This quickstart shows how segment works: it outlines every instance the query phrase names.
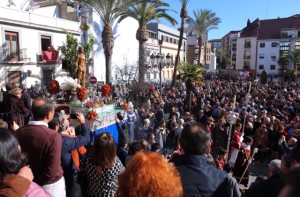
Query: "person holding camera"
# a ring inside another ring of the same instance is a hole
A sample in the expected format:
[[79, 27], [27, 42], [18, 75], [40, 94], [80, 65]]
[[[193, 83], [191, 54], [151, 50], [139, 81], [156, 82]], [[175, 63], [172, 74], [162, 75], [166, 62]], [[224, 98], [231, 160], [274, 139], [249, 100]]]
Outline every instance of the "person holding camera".
[[[80, 170], [79, 166], [80, 162], [80, 156], [85, 154], [86, 152], [84, 145], [89, 143], [90, 139], [90, 131], [87, 124], [85, 123], [85, 119], [82, 113], [71, 114], [76, 115], [78, 122], [79, 120], [81, 130], [82, 132], [76, 136], [74, 127], [67, 125], [65, 130], [61, 131], [60, 133], [62, 137], [61, 165], [63, 169], [63, 173], [65, 180], [67, 197], [74, 196], [75, 192], [76, 193], [82, 192], [80, 187], [77, 182], [77, 174]], [[53, 118], [48, 124], [49, 128], [59, 132], [60, 124], [59, 117], [57, 113]], [[64, 126], [66, 121], [64, 117], [62, 123]], [[65, 116], [68, 117], [70, 116]]]
[[[117, 155], [124, 166], [125, 166], [126, 157], [128, 154], [128, 144], [129, 138], [128, 131], [126, 125], [124, 121], [124, 119], [120, 112], [116, 114], [115, 119], [117, 129], [118, 133], [118, 140], [117, 151]], [[118, 120], [122, 121], [121, 122], [121, 127], [119, 124]]]

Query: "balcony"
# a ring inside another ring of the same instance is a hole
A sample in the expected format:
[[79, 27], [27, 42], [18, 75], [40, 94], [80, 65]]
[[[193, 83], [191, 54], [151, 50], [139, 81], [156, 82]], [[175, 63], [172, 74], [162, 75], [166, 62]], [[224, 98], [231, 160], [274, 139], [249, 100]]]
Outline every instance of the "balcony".
[[250, 65], [244, 65], [243, 69], [246, 70], [250, 70]]
[[18, 51], [14, 52], [8, 52], [8, 51], [4, 49], [3, 51], [4, 53], [3, 52], [2, 62], [5, 63], [22, 63], [30, 61], [30, 58], [27, 57], [27, 48], [23, 48]]
[[39, 51], [36, 55], [38, 65], [39, 64], [58, 64], [60, 60], [59, 56], [59, 52], [55, 50], [51, 51]]

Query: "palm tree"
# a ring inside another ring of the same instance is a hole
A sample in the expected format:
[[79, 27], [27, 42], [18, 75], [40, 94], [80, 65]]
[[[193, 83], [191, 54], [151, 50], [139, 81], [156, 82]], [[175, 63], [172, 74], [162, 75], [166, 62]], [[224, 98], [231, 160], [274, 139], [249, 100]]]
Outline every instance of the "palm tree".
[[297, 81], [298, 69], [298, 65], [300, 62], [300, 49], [296, 49], [293, 51], [291, 51], [290, 55], [288, 57], [292, 63], [293, 65], [293, 69], [295, 77], [295, 81]]
[[177, 54], [175, 58], [174, 72], [172, 82], [172, 86], [174, 86], [176, 81], [176, 77], [177, 67], [179, 61], [180, 53], [182, 45], [183, 36], [185, 23], [188, 16], [188, 12], [186, 7], [189, 1], [190, 0], [179, 0], [181, 3], [181, 7], [180, 16], [181, 20], [180, 33], [179, 41], [178, 45]]
[[169, 9], [163, 7], [167, 7], [170, 5], [160, 0], [136, 0], [136, 3], [123, 12], [121, 18], [120, 16], [120, 20], [121, 20], [126, 17], [131, 17], [137, 20], [139, 24], [139, 26], [136, 33], [136, 39], [138, 40], [139, 44], [139, 84], [143, 84], [144, 82], [145, 75], [146, 51], [146, 42], [149, 38], [148, 35], [147, 26], [146, 28], [147, 23], [151, 21], [151, 20], [155, 20], [159, 23], [161, 18], [163, 18], [170, 22], [173, 25], [177, 24], [176, 20], [166, 13]]
[[[132, 1], [130, 0], [83, 0], [83, 2], [90, 4], [96, 11], [99, 14], [101, 22], [105, 23], [104, 24], [104, 28], [102, 32], [102, 43], [104, 50], [105, 55], [106, 75], [106, 82], [107, 84], [111, 84], [111, 69], [112, 71], [111, 63], [113, 51], [114, 43], [114, 35], [112, 27], [113, 22], [117, 20], [118, 18], [122, 16], [123, 12], [131, 5]], [[121, 21], [120, 19], [119, 22]]]
[[277, 62], [279, 66], [280, 64], [281, 68], [281, 82], [284, 82], [284, 69], [285, 71], [287, 64], [288, 66], [289, 60], [287, 56], [280, 56], [278, 61]]
[[196, 64], [193, 65], [186, 62], [184, 62], [178, 67], [178, 71], [177, 78], [182, 80], [185, 81], [186, 87], [187, 98], [186, 102], [187, 108], [191, 113], [191, 102], [193, 82], [200, 83], [198, 84], [203, 85], [203, 75], [204, 69], [201, 68]]
[[199, 67], [200, 65], [201, 51], [202, 41], [203, 35], [213, 29], [217, 29], [218, 25], [221, 21], [219, 17], [216, 17], [216, 14], [210, 10], [202, 9], [200, 10], [194, 10], [193, 12], [195, 19], [194, 19], [189, 16], [187, 19], [187, 24], [189, 25], [188, 29], [198, 34], [198, 45], [199, 46], [198, 61]]

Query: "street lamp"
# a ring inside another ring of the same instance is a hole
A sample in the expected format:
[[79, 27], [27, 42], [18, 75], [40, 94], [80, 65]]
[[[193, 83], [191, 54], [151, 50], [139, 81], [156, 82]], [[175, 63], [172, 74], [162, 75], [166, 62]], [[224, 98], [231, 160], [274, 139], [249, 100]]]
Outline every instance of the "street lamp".
[[163, 42], [163, 37], [162, 35], [160, 40], [158, 40], [158, 42], [160, 47], [159, 54], [156, 55], [157, 63], [159, 63], [159, 68], [160, 74], [159, 72], [160, 78], [160, 82], [159, 86], [160, 90], [160, 97], [162, 94], [162, 62], [161, 49]]
[[151, 54], [150, 58], [150, 62], [152, 66], [155, 64], [155, 60], [156, 56], [153, 54]]

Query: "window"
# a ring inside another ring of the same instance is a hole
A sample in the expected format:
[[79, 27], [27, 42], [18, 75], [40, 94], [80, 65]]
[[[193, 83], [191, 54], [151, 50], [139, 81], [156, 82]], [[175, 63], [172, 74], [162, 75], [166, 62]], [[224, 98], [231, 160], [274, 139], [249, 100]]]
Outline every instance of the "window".
[[169, 39], [166, 35], [165, 37], [165, 41], [168, 42]]
[[244, 48], [251, 48], [251, 40], [245, 40]]
[[232, 56], [232, 61], [236, 61], [236, 53], [233, 53]]
[[150, 73], [146, 73], [146, 77], [149, 81], [150, 77]]
[[262, 59], [264, 59], [264, 54], [259, 54], [259, 58]]
[[245, 51], [244, 52], [244, 59], [250, 59], [251, 57], [251, 51], [249, 50]]
[[47, 36], [43, 35], [41, 37], [41, 47], [42, 51], [47, 51], [49, 48], [50, 47], [52, 46], [51, 41], [51, 36]]
[[170, 43], [173, 43], [173, 39], [171, 37], [170, 39]]
[[5, 55], [4, 60], [9, 61], [18, 61], [19, 59], [19, 36], [17, 32], [15, 32], [5, 31], [5, 36], [4, 57]]
[[295, 43], [295, 49], [300, 49], [300, 40], [296, 40]]
[[276, 68], [276, 66], [274, 65], [270, 65], [270, 70], [275, 70]]
[[264, 65], [259, 65], [259, 70], [263, 70], [264, 69]]
[[265, 43], [260, 43], [260, 48], [264, 48], [265, 47]]
[[284, 41], [280, 42], [280, 51], [289, 51], [290, 49], [290, 41]]
[[244, 61], [244, 69], [246, 70], [250, 70], [250, 61]]
[[273, 47], [277, 47], [277, 42], [272, 42], [271, 46]]
[[276, 58], [276, 54], [272, 53], [271, 56], [271, 58], [274, 62]]
[[157, 72], [154, 72], [154, 79], [158, 78], [157, 77]]

